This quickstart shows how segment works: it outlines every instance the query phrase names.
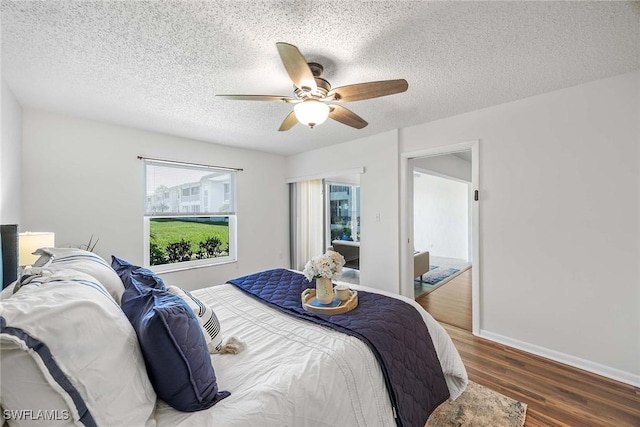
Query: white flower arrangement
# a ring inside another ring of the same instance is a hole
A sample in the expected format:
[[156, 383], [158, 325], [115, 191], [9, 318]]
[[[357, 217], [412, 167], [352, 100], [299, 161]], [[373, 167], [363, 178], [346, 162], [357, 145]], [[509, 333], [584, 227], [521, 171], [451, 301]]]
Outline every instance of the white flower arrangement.
[[314, 257], [306, 263], [303, 273], [308, 280], [310, 281], [315, 278], [325, 277], [331, 279], [339, 279], [343, 267], [345, 263], [345, 260], [343, 256], [337, 252], [330, 250], [328, 250], [325, 254]]

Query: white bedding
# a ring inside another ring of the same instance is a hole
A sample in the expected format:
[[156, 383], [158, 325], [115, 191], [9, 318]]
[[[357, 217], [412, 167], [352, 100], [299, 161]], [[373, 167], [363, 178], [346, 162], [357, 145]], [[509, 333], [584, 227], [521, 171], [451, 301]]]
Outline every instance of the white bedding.
[[[193, 291], [194, 295], [213, 307], [220, 321], [223, 334], [236, 336], [245, 342], [247, 348], [239, 354], [213, 354], [212, 360], [220, 389], [230, 391], [231, 395], [208, 410], [192, 413], [181, 413], [161, 402], [156, 406], [157, 427], [215, 426], [298, 427], [360, 426], [364, 427], [396, 426], [382, 373], [374, 356], [366, 345], [358, 339], [322, 326], [284, 314], [250, 297], [232, 285], [227, 284]], [[466, 387], [467, 375], [458, 353], [445, 330], [413, 301], [398, 297], [419, 308], [432, 336], [452, 398], [456, 398]], [[396, 296], [365, 287], [349, 285], [354, 288]]]

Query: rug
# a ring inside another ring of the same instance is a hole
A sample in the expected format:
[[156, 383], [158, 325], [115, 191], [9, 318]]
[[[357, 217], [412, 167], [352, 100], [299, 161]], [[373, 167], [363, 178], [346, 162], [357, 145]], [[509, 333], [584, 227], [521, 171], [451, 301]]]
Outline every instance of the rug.
[[454, 268], [441, 268], [438, 266], [434, 266], [432, 265], [427, 273], [423, 274], [421, 281], [426, 284], [431, 285], [435, 285], [451, 276], [456, 273], [460, 271], [460, 269]]
[[447, 427], [451, 426], [462, 427], [479, 427], [483, 426], [494, 427], [522, 427], [525, 421], [527, 405], [503, 395], [479, 384], [469, 381], [467, 388], [459, 398], [452, 402], [448, 401], [444, 403], [435, 410], [429, 418], [425, 427]]
[[430, 293], [456, 276], [463, 271], [469, 268], [467, 267], [463, 270], [451, 267], [447, 268], [440, 267], [436, 265], [430, 265], [430, 270], [424, 274], [421, 281], [418, 277], [414, 281], [414, 292], [415, 298]]

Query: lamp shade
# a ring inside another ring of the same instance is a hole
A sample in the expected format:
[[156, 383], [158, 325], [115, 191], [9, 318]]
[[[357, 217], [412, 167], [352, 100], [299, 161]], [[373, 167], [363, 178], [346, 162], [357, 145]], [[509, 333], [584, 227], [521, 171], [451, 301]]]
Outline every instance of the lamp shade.
[[33, 252], [40, 248], [55, 247], [55, 234], [52, 232], [26, 232], [24, 233], [19, 233], [19, 265], [22, 266], [32, 265], [39, 257], [39, 255], [32, 255]]
[[297, 120], [301, 123], [307, 125], [312, 128], [317, 125], [323, 123], [329, 115], [330, 109], [328, 105], [314, 99], [308, 99], [300, 103], [299, 103], [294, 106], [294, 112]]

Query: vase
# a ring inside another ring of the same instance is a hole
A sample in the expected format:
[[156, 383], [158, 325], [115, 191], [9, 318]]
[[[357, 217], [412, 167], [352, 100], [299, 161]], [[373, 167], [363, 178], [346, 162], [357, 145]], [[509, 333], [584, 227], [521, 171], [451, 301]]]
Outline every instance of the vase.
[[322, 304], [328, 304], [332, 302], [334, 295], [333, 286], [331, 278], [320, 277], [315, 279], [316, 285], [316, 299]]

